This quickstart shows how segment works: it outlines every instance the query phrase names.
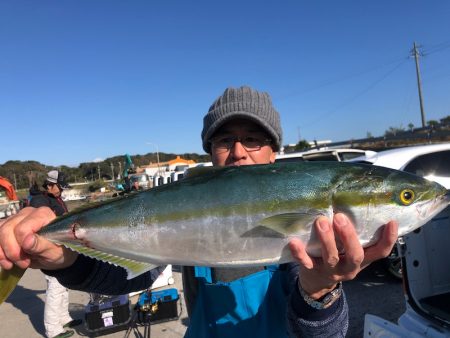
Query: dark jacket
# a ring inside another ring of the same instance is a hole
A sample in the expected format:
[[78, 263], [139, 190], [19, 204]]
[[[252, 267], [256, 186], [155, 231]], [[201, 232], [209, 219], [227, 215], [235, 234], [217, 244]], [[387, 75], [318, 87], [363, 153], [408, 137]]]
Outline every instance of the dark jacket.
[[36, 208], [44, 206], [50, 207], [56, 215], [56, 216], [60, 216], [68, 212], [67, 206], [61, 197], [56, 197], [53, 195], [46, 192], [41, 192], [43, 193], [33, 195], [30, 202], [30, 206]]

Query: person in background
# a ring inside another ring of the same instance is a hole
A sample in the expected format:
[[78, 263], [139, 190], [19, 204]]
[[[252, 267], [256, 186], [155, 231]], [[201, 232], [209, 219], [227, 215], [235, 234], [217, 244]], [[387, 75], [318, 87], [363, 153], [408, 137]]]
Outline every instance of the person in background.
[[[344, 214], [336, 213], [332, 219], [322, 216], [316, 219], [314, 226], [322, 245], [322, 257], [309, 257], [305, 243], [293, 238], [288, 245], [295, 262], [267, 267], [240, 269], [197, 267], [182, 267], [183, 289], [189, 317], [189, 326], [184, 336], [189, 338], [236, 337], [345, 337], [348, 326], [348, 306], [341, 282], [352, 279], [364, 268], [372, 262], [389, 254], [397, 238], [398, 226], [395, 222], [389, 222], [384, 227], [379, 241], [371, 247], [362, 249], [354, 225]], [[23, 268], [27, 267], [40, 268], [55, 277], [68, 288], [103, 294], [121, 294], [147, 288], [153, 283], [152, 271], [128, 280], [124, 269], [80, 255], [34, 234], [52, 219], [45, 207], [32, 212], [23, 209], [21, 217], [16, 216], [0, 226], [0, 267], [10, 269], [13, 263]], [[204, 150], [209, 153], [215, 166], [235, 166], [273, 163], [282, 143], [282, 134], [279, 115], [273, 106], [269, 94], [244, 86], [239, 88], [229, 88], [212, 104], [203, 120], [202, 142]], [[339, 253], [334, 236], [339, 236], [346, 253]], [[213, 192], [204, 198], [215, 198]]]
[[[67, 288], [61, 285], [55, 277], [45, 275], [47, 283], [45, 307], [44, 312], [44, 322], [47, 338], [66, 338], [73, 335], [75, 331], [68, 329], [83, 323], [80, 319], [73, 319], [70, 315], [68, 310], [69, 302], [69, 293]], [[48, 172], [47, 177], [43, 185], [45, 192], [38, 191], [37, 185], [33, 185], [30, 189], [30, 198], [29, 206], [36, 208], [45, 206], [50, 208], [56, 216], [60, 216], [68, 212], [67, 206], [63, 200], [61, 195], [64, 189], [70, 188], [65, 179], [64, 173], [56, 170]]]
[[30, 206], [31, 200], [32, 200], [34, 196], [43, 194], [39, 187], [38, 183], [35, 180], [29, 189], [29, 193], [27, 197], [27, 201], [26, 206]]

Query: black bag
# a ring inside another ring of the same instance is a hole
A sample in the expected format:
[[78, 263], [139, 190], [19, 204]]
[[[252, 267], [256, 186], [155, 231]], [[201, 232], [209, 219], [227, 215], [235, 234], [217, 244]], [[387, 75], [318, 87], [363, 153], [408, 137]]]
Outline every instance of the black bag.
[[130, 303], [128, 295], [112, 296], [91, 295], [91, 301], [85, 306], [85, 325], [88, 332], [94, 335], [101, 335], [118, 331], [123, 330], [127, 328], [131, 319]]

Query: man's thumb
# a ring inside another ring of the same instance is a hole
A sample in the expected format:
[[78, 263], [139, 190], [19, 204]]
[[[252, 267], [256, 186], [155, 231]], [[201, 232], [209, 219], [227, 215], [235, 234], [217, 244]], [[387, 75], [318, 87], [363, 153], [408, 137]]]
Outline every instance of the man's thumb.
[[40, 244], [41, 239], [38, 235], [34, 234], [29, 234], [31, 235], [26, 236], [22, 243], [22, 248], [26, 253], [31, 254], [38, 254], [42, 252], [43, 251], [39, 244]]

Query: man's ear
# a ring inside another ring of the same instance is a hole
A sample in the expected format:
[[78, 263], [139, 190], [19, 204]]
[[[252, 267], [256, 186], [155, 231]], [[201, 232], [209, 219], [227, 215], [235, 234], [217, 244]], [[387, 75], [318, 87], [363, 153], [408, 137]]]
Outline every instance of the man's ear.
[[272, 152], [270, 156], [270, 163], [274, 163], [276, 158], [276, 150], [275, 152], [272, 148]]

